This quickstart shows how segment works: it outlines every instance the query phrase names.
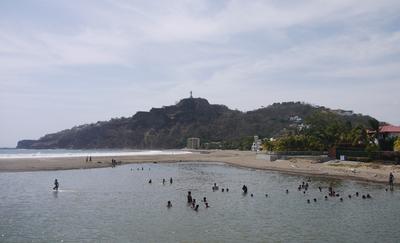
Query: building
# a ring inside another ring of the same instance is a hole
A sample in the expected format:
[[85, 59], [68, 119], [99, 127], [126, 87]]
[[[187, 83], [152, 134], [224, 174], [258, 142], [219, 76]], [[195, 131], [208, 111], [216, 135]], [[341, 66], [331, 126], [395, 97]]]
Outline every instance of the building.
[[209, 149], [221, 149], [222, 147], [222, 143], [220, 142], [209, 142], [207, 143], [203, 143], [203, 147], [208, 150]]
[[339, 110], [334, 110], [332, 111], [339, 115], [344, 116], [350, 116], [354, 115], [354, 112], [351, 110], [345, 110], [337, 109]]
[[187, 141], [187, 149], [199, 149], [200, 147], [200, 138], [199, 138], [191, 137], [193, 138], [188, 138]]
[[379, 134], [378, 138], [380, 139], [396, 137], [400, 137], [400, 126], [386, 125], [384, 126], [380, 126], [379, 130]]
[[251, 148], [252, 151], [260, 151], [262, 146], [262, 141], [257, 135], [255, 136], [254, 137], [254, 141]]

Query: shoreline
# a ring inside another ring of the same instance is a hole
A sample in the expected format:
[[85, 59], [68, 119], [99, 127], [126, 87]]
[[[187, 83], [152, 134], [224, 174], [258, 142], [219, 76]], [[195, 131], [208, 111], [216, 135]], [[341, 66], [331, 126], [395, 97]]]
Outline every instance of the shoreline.
[[334, 160], [322, 163], [304, 159], [278, 160], [273, 162], [269, 162], [262, 159], [258, 159], [255, 152], [247, 151], [217, 150], [213, 150], [199, 151], [195, 150], [187, 154], [163, 155], [107, 156], [97, 157], [93, 157], [92, 162], [85, 162], [85, 157], [44, 158], [22, 158], [0, 159], [0, 173], [5, 172], [20, 172], [43, 171], [100, 168], [111, 167], [111, 160], [114, 159], [123, 165], [127, 164], [146, 163], [166, 163], [189, 162], [219, 162], [234, 166], [252, 169], [259, 169], [280, 172], [290, 174], [354, 180], [387, 184], [389, 172], [393, 172], [395, 179], [395, 184], [400, 184], [400, 165], [384, 165], [380, 164], [346, 161], [340, 161]]

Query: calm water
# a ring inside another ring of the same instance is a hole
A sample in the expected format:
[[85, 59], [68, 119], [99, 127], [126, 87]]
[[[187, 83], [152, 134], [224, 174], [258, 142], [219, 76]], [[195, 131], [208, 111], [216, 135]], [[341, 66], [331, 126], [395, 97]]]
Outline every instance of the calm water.
[[[373, 199], [345, 198], [344, 203], [330, 197], [328, 201], [322, 200], [326, 193], [326, 188], [332, 180], [313, 177], [307, 195], [297, 191], [297, 185], [307, 178], [272, 172], [244, 169], [218, 164], [180, 163], [178, 164], [150, 164], [128, 165], [112, 168], [42, 172], [0, 173], [0, 242], [246, 242], [400, 242], [400, 194], [396, 191], [392, 193], [385, 191], [382, 185], [348, 181], [333, 180], [336, 191], [341, 194], [368, 193], [372, 194]], [[198, 213], [186, 205], [186, 192], [192, 190], [193, 197], [198, 201], [205, 196], [211, 205], [207, 210], [201, 202]], [[211, 188], [213, 181], [225, 188], [229, 186], [229, 192], [213, 192]], [[50, 189], [55, 178], [59, 179], [61, 192], [55, 193]], [[248, 196], [242, 196], [241, 187], [244, 183], [249, 186]], [[166, 205], [168, 200], [172, 201], [173, 207], [167, 210]], [[306, 200], [315, 198], [319, 201], [307, 204]], [[318, 192], [318, 186], [324, 187], [323, 193]], [[166, 178], [168, 182], [162, 186], [162, 178]], [[171, 177], [175, 180], [170, 186], [168, 180]], [[153, 184], [147, 183], [151, 177]], [[144, 170], [136, 170], [143, 166]], [[250, 197], [250, 193], [254, 193], [254, 197]], [[284, 193], [289, 188], [289, 194]]]

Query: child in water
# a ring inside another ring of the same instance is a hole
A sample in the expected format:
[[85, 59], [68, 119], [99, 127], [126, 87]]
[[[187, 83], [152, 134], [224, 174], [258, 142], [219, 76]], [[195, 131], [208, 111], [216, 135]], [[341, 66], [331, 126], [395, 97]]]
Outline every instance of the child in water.
[[54, 190], [58, 191], [59, 185], [59, 183], [57, 179], [55, 179], [54, 184], [53, 190]]

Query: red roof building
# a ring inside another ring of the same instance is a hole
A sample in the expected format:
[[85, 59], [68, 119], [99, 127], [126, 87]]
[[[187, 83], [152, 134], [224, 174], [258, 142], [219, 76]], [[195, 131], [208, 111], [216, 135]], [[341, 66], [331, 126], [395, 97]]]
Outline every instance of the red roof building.
[[384, 126], [380, 126], [379, 131], [379, 133], [380, 137], [400, 137], [400, 126], [386, 125]]

